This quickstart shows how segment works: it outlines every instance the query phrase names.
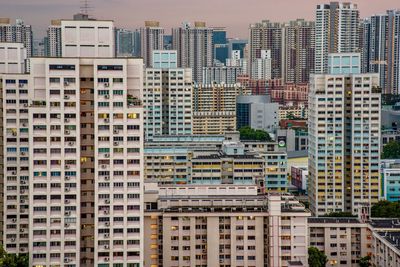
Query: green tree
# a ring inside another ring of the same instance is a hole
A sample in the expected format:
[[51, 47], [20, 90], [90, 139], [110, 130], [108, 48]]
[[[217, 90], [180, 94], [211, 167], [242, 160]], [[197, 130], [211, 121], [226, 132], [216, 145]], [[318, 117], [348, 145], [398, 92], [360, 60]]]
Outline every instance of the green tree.
[[314, 247], [309, 247], [308, 250], [308, 261], [309, 267], [325, 267], [327, 262], [328, 262], [327, 256], [321, 251], [318, 248]]
[[246, 126], [239, 129], [240, 135], [240, 139], [242, 140], [246, 140], [265, 141], [272, 141], [272, 140], [270, 136], [267, 131], [261, 130], [255, 130], [248, 126]]
[[366, 256], [359, 259], [359, 266], [362, 267], [369, 267], [373, 265], [370, 262], [371, 258], [370, 256]]
[[400, 218], [400, 203], [398, 202], [391, 202], [386, 200], [382, 200], [372, 206], [371, 211], [371, 217], [382, 218]]
[[2, 248], [4, 247], [0, 247], [0, 266], [5, 267], [29, 267], [29, 259], [27, 255], [25, 254], [9, 254]]
[[400, 157], [400, 143], [396, 141], [390, 141], [389, 143], [384, 146], [382, 154], [382, 159], [396, 159]]

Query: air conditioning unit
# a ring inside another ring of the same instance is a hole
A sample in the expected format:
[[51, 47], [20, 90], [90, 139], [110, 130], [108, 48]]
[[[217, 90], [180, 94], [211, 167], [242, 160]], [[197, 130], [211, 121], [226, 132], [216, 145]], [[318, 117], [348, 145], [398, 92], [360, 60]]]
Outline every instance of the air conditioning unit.
[[25, 85], [23, 83], [19, 83], [18, 87], [19, 85], [19, 88], [21, 88]]
[[108, 199], [106, 199], [105, 202], [106, 204], [110, 204], [110, 200]]
[[109, 87], [109, 83], [107, 82], [105, 82], [104, 85], [104, 87]]
[[104, 157], [109, 158], [110, 157], [110, 153], [109, 155], [108, 153], [104, 155]]
[[70, 169], [70, 166], [69, 165], [65, 165], [65, 169]]
[[104, 245], [104, 249], [109, 249], [109, 245]]
[[13, 222], [15, 223], [17, 220], [16, 218], [13, 218], [12, 221]]
[[104, 95], [105, 98], [108, 99], [111, 97], [108, 95]]
[[13, 137], [14, 136], [17, 136], [17, 133], [16, 132], [12, 132]]
[[23, 213], [25, 212], [25, 209], [21, 209], [20, 212]]
[[69, 204], [70, 202], [70, 200], [69, 199], [65, 199], [65, 204]]
[[20, 231], [22, 233], [25, 231], [24, 228], [21, 228]]
[[105, 233], [104, 236], [104, 238], [109, 238], [109, 234], [107, 233]]
[[109, 214], [109, 210], [104, 210], [104, 214], [107, 215]]
[[11, 242], [15, 242], [15, 238], [11, 238]]
[[69, 84], [69, 82], [68, 81], [64, 81], [64, 86], [68, 86]]
[[109, 123], [111, 121], [107, 118], [105, 118], [104, 121], [105, 123]]
[[26, 184], [26, 181], [22, 180], [21, 183], [22, 184]]
[[70, 216], [71, 214], [71, 212], [69, 211], [65, 211], [65, 216]]
[[70, 176], [65, 176], [66, 181], [67, 180], [70, 180]]
[[66, 95], [65, 94], [64, 99], [68, 100], [69, 98], [70, 100], [70, 96]]
[[22, 199], [21, 198], [20, 203], [25, 203], [25, 199]]
[[104, 179], [106, 180], [110, 180], [110, 177], [109, 176], [105, 176]]
[[64, 226], [68, 228], [70, 225], [69, 223], [65, 223], [65, 225]]
[[25, 248], [22, 247], [21, 249], [20, 247], [20, 251], [23, 252], [25, 251]]
[[69, 135], [70, 133], [70, 131], [69, 130], [65, 130], [65, 135]]
[[11, 173], [12, 175], [16, 175], [18, 173], [16, 171], [12, 171]]
[[114, 134], [118, 134], [119, 132], [119, 130], [114, 130], [113, 132]]
[[22, 126], [25, 127], [28, 125], [26, 123], [22, 123]]
[[106, 262], [109, 262], [110, 259], [107, 257], [108, 258], [104, 258], [105, 263]]
[[106, 221], [105, 226], [110, 226], [110, 224], [111, 223], [107, 222]]
[[117, 142], [116, 140], [114, 143], [114, 146], [118, 146], [119, 144], [118, 140]]
[[21, 152], [20, 154], [24, 156], [25, 154], [26, 156], [26, 152]]
[[64, 120], [66, 123], [70, 122], [70, 119], [69, 118], [65, 118]]
[[21, 194], [24, 194], [25, 192], [24, 188], [23, 190], [22, 188], [20, 191]]
[[70, 259], [68, 258], [64, 258], [64, 262], [67, 263], [71, 262], [70, 261]]
[[72, 142], [69, 142], [68, 145], [70, 146], [72, 146], [76, 143]]
[[101, 165], [102, 170], [103, 169], [106, 169], [107, 167], [107, 165]]
[[70, 188], [66, 187], [65, 190], [65, 192], [70, 192]]
[[57, 114], [56, 117], [56, 118], [60, 119], [61, 118], [61, 114]]
[[28, 107], [28, 105], [29, 104], [25, 103], [24, 102], [23, 107]]

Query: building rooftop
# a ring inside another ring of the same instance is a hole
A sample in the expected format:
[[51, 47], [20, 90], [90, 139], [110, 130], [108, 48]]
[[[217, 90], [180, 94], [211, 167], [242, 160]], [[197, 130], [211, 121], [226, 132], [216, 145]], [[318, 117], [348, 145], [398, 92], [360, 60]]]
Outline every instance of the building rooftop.
[[392, 245], [399, 250], [400, 250], [400, 232], [378, 232], [379, 235], [386, 240]]
[[357, 219], [359, 218], [345, 217], [311, 217], [309, 218], [308, 219], [308, 223], [362, 223]]
[[385, 229], [383, 228], [392, 229], [400, 229], [400, 219], [394, 218], [371, 218], [369, 222], [368, 223], [374, 228], [378, 228]]

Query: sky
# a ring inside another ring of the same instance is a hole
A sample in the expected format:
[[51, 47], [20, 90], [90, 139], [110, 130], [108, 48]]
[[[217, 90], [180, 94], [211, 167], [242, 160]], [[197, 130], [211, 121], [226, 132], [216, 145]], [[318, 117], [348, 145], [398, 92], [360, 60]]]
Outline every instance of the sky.
[[[281, 22], [299, 18], [313, 20], [316, 5], [330, 2], [321, 0], [88, 0], [93, 9], [89, 13], [97, 19], [110, 19], [115, 21], [116, 26], [131, 29], [138, 28], [143, 25], [145, 20], [158, 20], [165, 29], [168, 35], [171, 28], [178, 26], [183, 22], [204, 21], [210, 26], [222, 26], [227, 28], [228, 37], [248, 38], [248, 24], [266, 19]], [[51, 19], [72, 18], [73, 14], [79, 12], [82, 0], [0, 0], [0, 17], [22, 18], [26, 24], [32, 24], [36, 37], [43, 37]], [[362, 17], [384, 12], [389, 9], [400, 9], [400, 0], [356, 0], [351, 2], [357, 3]]]

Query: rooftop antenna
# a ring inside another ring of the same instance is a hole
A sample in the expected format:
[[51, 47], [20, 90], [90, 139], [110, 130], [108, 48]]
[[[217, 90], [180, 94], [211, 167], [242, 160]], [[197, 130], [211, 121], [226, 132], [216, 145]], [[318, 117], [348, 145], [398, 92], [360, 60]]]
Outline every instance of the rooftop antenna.
[[90, 5], [90, 0], [81, 0], [80, 3], [81, 3], [80, 10], [81, 13], [87, 15], [89, 18], [90, 12], [91, 11], [93, 10], [93, 6]]

